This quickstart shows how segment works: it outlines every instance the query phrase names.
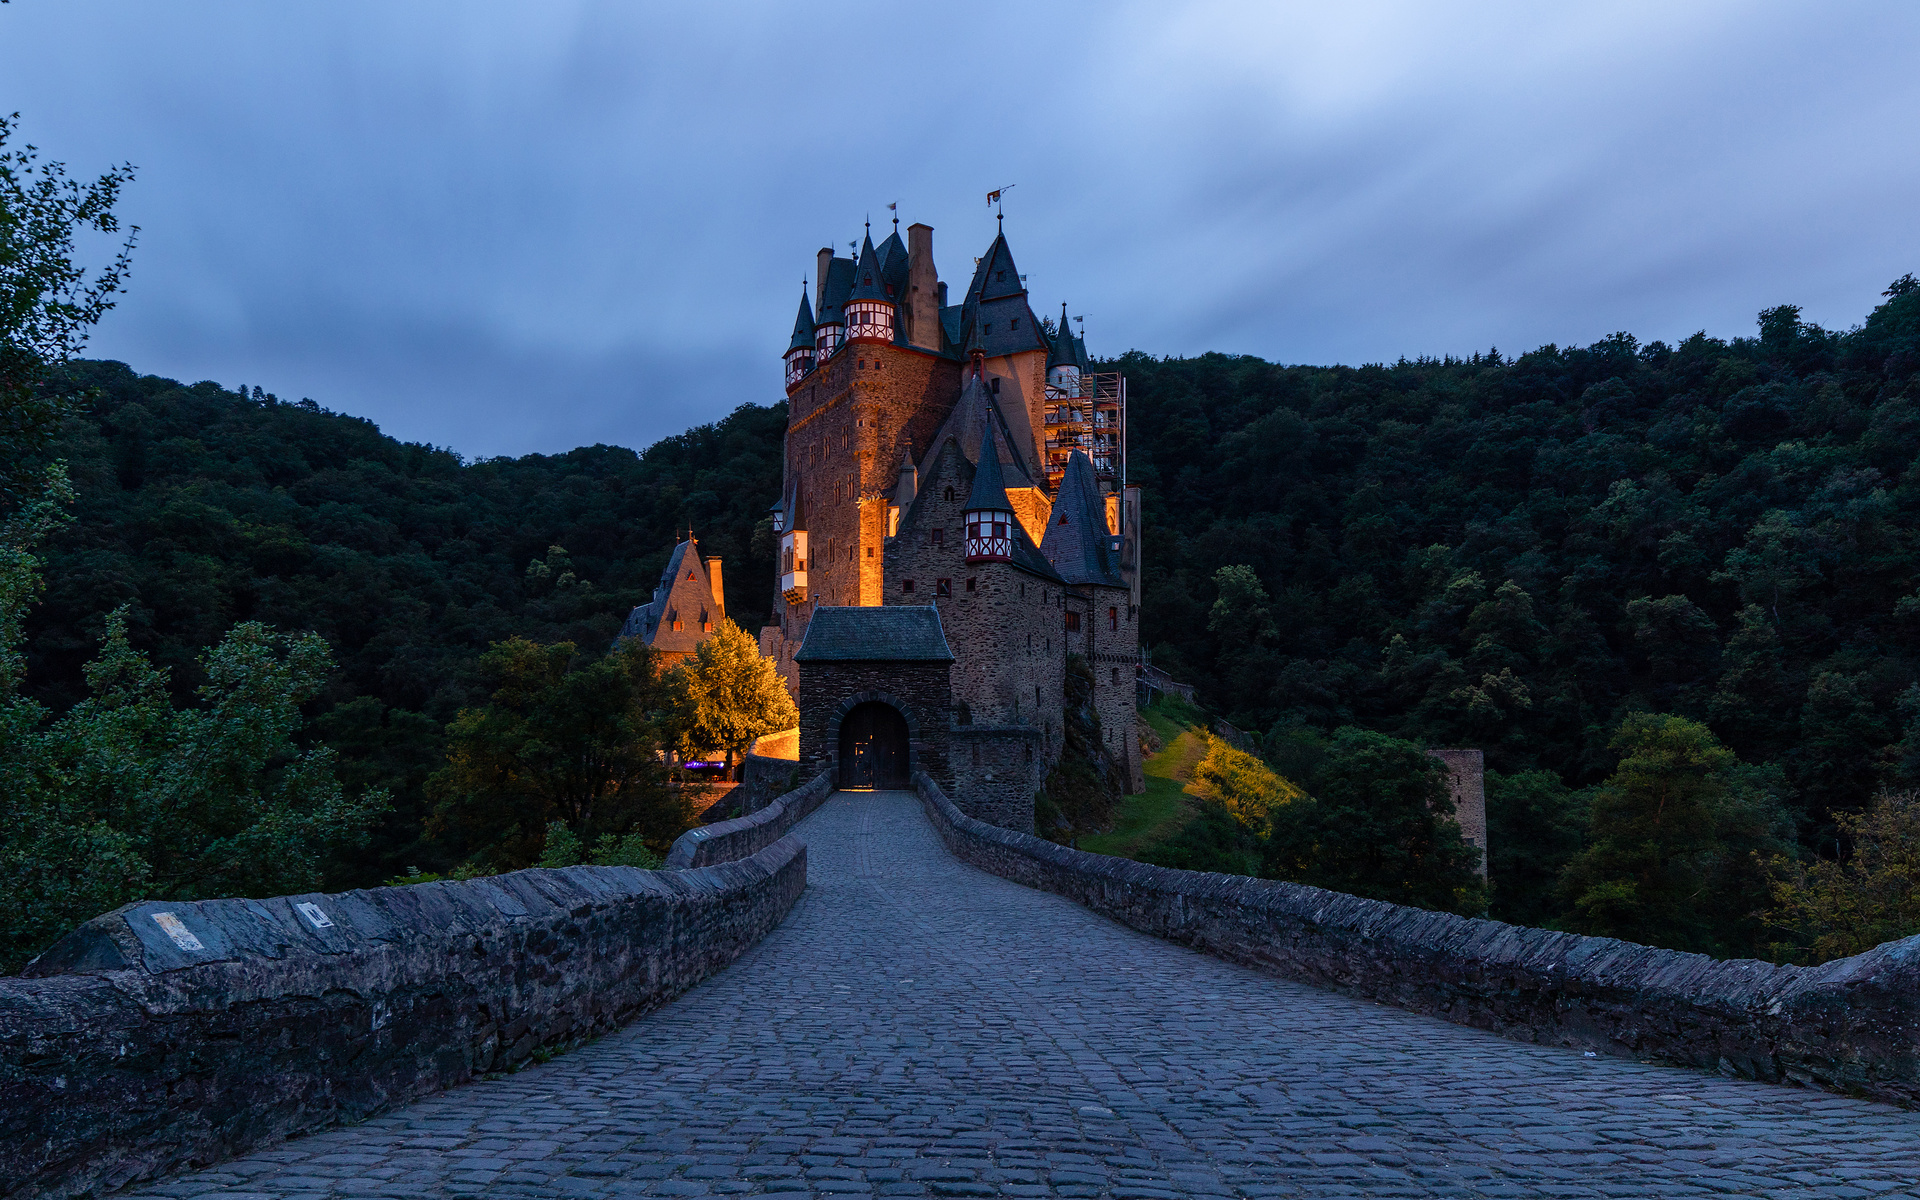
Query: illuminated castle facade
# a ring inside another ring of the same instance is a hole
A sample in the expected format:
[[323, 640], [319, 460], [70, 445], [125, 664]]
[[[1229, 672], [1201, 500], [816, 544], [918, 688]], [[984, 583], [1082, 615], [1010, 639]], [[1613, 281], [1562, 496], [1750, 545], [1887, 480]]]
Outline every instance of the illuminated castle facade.
[[[867, 236], [856, 259], [818, 252], [812, 305], [804, 289], [784, 364], [788, 404], [783, 496], [772, 512], [779, 539], [773, 614], [760, 639], [800, 701], [802, 762], [836, 767], [850, 785], [900, 786], [912, 770], [926, 769], [963, 808], [1004, 825], [1032, 825], [1032, 796], [1064, 746], [1062, 699], [1069, 653], [1088, 664], [1105, 748], [1136, 791], [1142, 784], [1134, 711], [1139, 609], [1138, 492], [1126, 485], [1125, 380], [1091, 371], [1084, 345], [1067, 323], [1040, 319], [1003, 233], [996, 235], [955, 303], [934, 266], [932, 228], [916, 223], [877, 246]], [[915, 696], [888, 692], [888, 681], [912, 678]]]

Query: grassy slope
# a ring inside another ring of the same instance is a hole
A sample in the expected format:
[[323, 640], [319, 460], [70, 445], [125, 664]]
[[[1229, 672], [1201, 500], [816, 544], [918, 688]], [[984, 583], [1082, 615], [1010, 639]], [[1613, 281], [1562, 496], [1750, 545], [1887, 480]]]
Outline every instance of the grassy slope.
[[1195, 813], [1185, 791], [1193, 769], [1205, 754], [1206, 743], [1181, 716], [1159, 705], [1143, 711], [1141, 715], [1161, 738], [1165, 748], [1145, 760], [1146, 791], [1127, 797], [1115, 815], [1115, 827], [1112, 832], [1080, 838], [1079, 848], [1097, 853], [1132, 858], [1148, 847], [1174, 835]]

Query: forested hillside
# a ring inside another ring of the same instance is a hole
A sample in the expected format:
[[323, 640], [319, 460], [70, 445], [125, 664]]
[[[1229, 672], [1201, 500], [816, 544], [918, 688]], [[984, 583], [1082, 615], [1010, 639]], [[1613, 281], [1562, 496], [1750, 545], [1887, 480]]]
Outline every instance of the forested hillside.
[[491, 643], [515, 636], [602, 650], [631, 606], [649, 595], [675, 539], [692, 522], [706, 553], [724, 557], [730, 615], [751, 631], [764, 618], [772, 547], [753, 533], [778, 489], [784, 408], [745, 405], [724, 420], [635, 451], [600, 445], [564, 453], [464, 462], [452, 452], [386, 438], [371, 422], [266, 395], [137, 375], [119, 362], [78, 362], [65, 368], [96, 397], [66, 423], [47, 456], [67, 460], [78, 496], [73, 520], [45, 546], [47, 592], [28, 617], [29, 691], [59, 711], [85, 695], [82, 667], [98, 650], [107, 613], [131, 601], [130, 641], [172, 672], [172, 687], [184, 702], [203, 680], [196, 659], [238, 621], [257, 620], [284, 631], [317, 631], [331, 646], [338, 669], [311, 708], [319, 735], [341, 752], [348, 784], [390, 787], [395, 804], [366, 859], [339, 872], [335, 885], [375, 881], [411, 868], [445, 869], [455, 848], [423, 842], [424, 777], [445, 762], [446, 728], [460, 708], [486, 699], [478, 661]]
[[1621, 757], [1608, 743], [1630, 711], [1676, 714], [1704, 722], [1748, 764], [1772, 764], [1804, 845], [1833, 851], [1833, 813], [1860, 810], [1879, 786], [1920, 780], [1920, 282], [1898, 280], [1861, 328], [1838, 334], [1802, 322], [1792, 306], [1761, 313], [1758, 336], [1724, 341], [1698, 333], [1675, 347], [1620, 334], [1590, 346], [1345, 368], [1289, 367], [1217, 354], [1176, 361], [1131, 354], [1106, 366], [1129, 375], [1133, 481], [1146, 486], [1145, 636], [1157, 664], [1203, 685], [1204, 698], [1249, 730], [1367, 726], [1428, 745], [1482, 746], [1496, 772], [1547, 769], [1575, 788], [1603, 779]]

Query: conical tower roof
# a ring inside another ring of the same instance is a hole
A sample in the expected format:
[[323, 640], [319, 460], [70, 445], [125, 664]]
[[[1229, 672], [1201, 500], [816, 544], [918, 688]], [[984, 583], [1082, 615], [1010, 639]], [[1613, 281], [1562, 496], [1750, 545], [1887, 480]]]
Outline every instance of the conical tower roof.
[[804, 510], [803, 490], [797, 481], [790, 485], [787, 501], [788, 518], [786, 527], [787, 531], [802, 531], [806, 529], [806, 520]]
[[890, 303], [892, 299], [880, 267], [880, 261], [869, 234], [865, 239], [855, 271], [852, 291], [848, 298], [849, 302], [868, 300]]
[[1001, 469], [998, 433], [990, 416], [983, 420], [979, 455], [972, 487], [966, 506], [967, 510], [982, 510], [989, 509], [1011, 511], [1011, 504], [1006, 493], [1003, 474]]
[[1047, 360], [1048, 370], [1060, 366], [1079, 366], [1078, 356], [1066, 309], [1066, 305], [1063, 301], [1061, 318]]
[[1106, 521], [1106, 498], [1099, 490], [1092, 464], [1085, 452], [1075, 450], [1069, 459], [1040, 548], [1041, 552], [1067, 583], [1125, 587], [1118, 571], [1118, 557]]
[[792, 337], [789, 347], [789, 351], [813, 349], [815, 342], [815, 323], [812, 310], [804, 283]]

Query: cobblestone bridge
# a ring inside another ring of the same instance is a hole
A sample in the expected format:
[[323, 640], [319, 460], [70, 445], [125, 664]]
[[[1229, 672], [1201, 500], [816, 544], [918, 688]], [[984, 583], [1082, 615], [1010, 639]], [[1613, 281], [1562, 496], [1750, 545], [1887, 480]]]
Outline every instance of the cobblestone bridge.
[[139, 1196], [362, 1197], [404, 1196], [611, 1197], [765, 1192], [985, 1196], [1905, 1196], [1920, 1193], [1920, 1115], [1834, 1096], [1528, 1045], [1273, 979], [1124, 929], [1062, 900], [986, 875], [948, 858], [910, 793], [838, 794], [799, 828], [810, 849], [810, 889], [783, 926], [734, 966], [622, 1032], [517, 1074], [461, 1088], [353, 1127], [338, 1128], [136, 1191]]

